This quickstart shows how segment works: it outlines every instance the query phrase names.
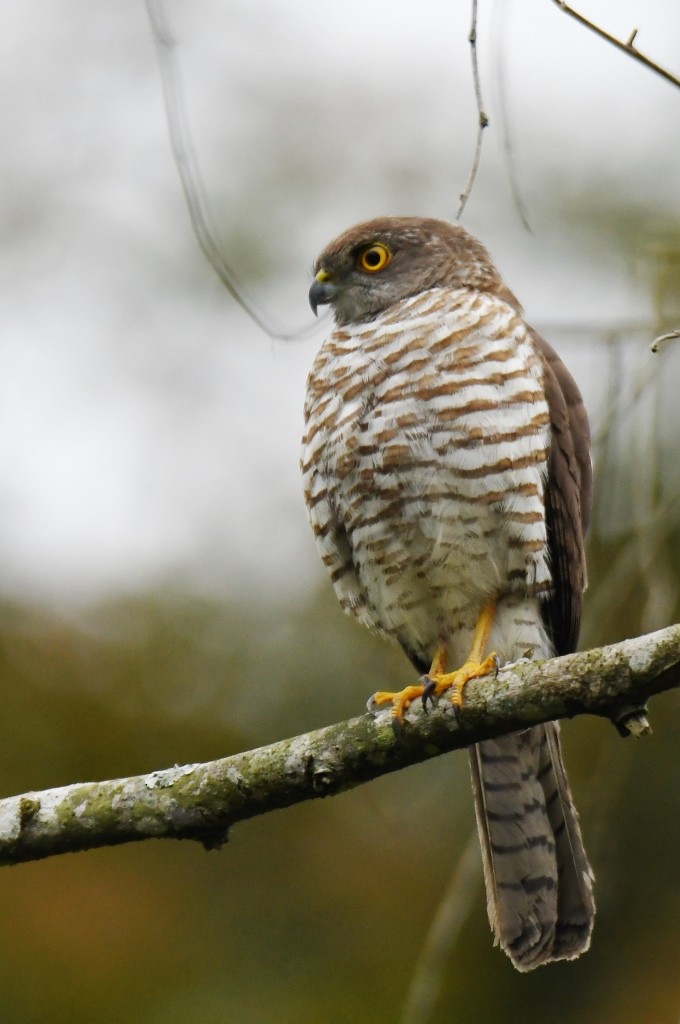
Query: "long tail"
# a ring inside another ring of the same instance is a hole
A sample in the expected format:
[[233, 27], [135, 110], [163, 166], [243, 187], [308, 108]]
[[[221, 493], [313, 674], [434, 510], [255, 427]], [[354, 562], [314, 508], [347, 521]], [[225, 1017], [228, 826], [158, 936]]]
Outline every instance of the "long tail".
[[527, 971], [552, 960], [576, 958], [589, 947], [595, 911], [592, 887], [593, 876], [582, 842], [577, 813], [573, 803], [561, 755], [558, 725], [549, 723], [478, 744], [469, 750], [475, 806], [483, 859], [489, 919], [494, 936], [519, 971]]

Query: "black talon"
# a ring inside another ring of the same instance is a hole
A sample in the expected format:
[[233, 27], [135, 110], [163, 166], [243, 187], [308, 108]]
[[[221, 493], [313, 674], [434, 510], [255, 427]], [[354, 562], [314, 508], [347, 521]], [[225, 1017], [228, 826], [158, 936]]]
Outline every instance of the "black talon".
[[494, 678], [497, 679], [499, 672], [500, 665], [500, 661], [498, 655], [494, 655], [494, 663], [495, 669], [494, 674]]
[[403, 719], [395, 715], [391, 718], [391, 725], [394, 737], [399, 742], [403, 737]]
[[428, 700], [430, 700], [434, 706], [434, 700], [433, 695], [436, 689], [436, 682], [428, 676], [424, 676], [419, 680], [423, 686], [423, 693], [421, 699], [423, 708], [425, 713], [428, 714]]

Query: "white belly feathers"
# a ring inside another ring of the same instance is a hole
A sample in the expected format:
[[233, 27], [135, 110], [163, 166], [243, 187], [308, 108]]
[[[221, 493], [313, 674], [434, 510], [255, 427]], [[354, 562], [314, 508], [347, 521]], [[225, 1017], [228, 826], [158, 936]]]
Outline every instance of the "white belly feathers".
[[543, 494], [550, 437], [549, 417], [542, 384], [543, 367], [518, 313], [500, 299], [463, 290], [434, 289], [401, 303], [373, 321], [334, 330], [315, 360], [308, 383], [302, 463], [306, 501], [316, 540], [343, 607], [426, 658], [436, 643], [459, 635], [462, 645], [486, 599], [505, 597], [513, 607], [528, 598], [532, 621], [537, 622], [537, 598], [550, 587]]

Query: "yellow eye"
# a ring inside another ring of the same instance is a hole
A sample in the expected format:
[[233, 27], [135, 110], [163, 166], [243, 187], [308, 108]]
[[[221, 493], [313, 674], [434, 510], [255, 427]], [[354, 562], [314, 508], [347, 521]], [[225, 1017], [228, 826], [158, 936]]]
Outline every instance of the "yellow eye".
[[359, 256], [358, 263], [359, 267], [366, 272], [371, 273], [375, 273], [383, 269], [391, 261], [391, 254], [388, 248], [380, 243], [374, 243], [362, 251]]

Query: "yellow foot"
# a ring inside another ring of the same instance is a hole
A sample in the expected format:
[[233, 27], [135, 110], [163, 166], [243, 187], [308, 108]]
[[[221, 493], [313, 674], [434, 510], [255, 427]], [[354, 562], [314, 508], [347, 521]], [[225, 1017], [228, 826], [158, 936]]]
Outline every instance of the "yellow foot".
[[462, 706], [464, 688], [470, 680], [483, 677], [491, 673], [498, 674], [499, 660], [495, 653], [491, 653], [482, 661], [468, 660], [456, 671], [449, 673], [430, 672], [426, 678], [423, 696], [423, 702], [426, 707], [428, 701], [438, 697], [448, 690], [451, 690], [451, 701], [457, 713]]
[[499, 659], [495, 653], [491, 653], [481, 662], [468, 660], [455, 672], [448, 673], [433, 671], [422, 677], [422, 683], [409, 686], [398, 692], [379, 691], [370, 698], [367, 705], [370, 712], [382, 705], [391, 704], [392, 727], [398, 737], [401, 733], [405, 712], [414, 700], [421, 699], [426, 712], [428, 702], [440, 696], [448, 690], [452, 690], [451, 699], [456, 715], [462, 706], [464, 688], [471, 679], [480, 678], [494, 672], [497, 676], [499, 665]]
[[420, 698], [426, 712], [429, 699], [433, 701], [448, 689], [452, 690], [451, 700], [457, 717], [463, 702], [463, 689], [470, 680], [485, 676], [492, 672], [498, 675], [499, 659], [494, 652], [482, 659], [494, 620], [496, 604], [491, 601], [481, 609], [475, 626], [471, 648], [466, 661], [457, 671], [446, 673], [447, 645], [441, 642], [435, 652], [429, 673], [421, 678], [419, 684], [410, 686], [398, 692], [378, 691], [368, 702], [368, 710], [372, 712], [375, 708], [388, 703], [392, 704], [392, 725], [396, 736], [400, 735], [405, 712], [413, 701]]
[[367, 705], [370, 712], [380, 705], [391, 703], [392, 707], [391, 715], [392, 719], [392, 727], [396, 735], [400, 735], [403, 723], [404, 713], [413, 701], [424, 696], [425, 690], [425, 684], [410, 685], [399, 692], [381, 691], [374, 694], [369, 700]]

